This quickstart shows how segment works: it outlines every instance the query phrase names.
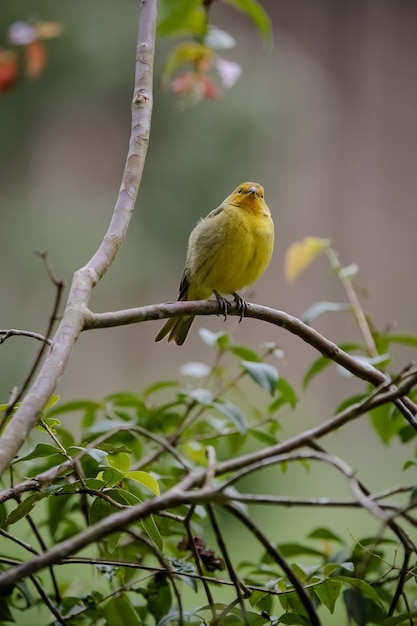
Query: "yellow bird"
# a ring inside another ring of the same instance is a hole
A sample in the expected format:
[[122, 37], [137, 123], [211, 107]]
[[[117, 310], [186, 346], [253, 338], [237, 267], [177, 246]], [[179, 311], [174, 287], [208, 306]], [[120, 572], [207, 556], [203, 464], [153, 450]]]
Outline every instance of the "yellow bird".
[[[264, 199], [264, 188], [255, 182], [245, 182], [240, 185], [223, 201], [221, 205], [199, 220], [189, 238], [185, 267], [180, 285], [178, 300], [204, 300], [214, 293], [224, 314], [227, 314], [227, 300], [220, 294], [231, 294], [237, 303], [242, 317], [246, 306], [245, 302], [237, 292], [255, 282], [262, 274], [269, 264], [273, 252], [274, 236], [274, 226], [269, 209]], [[159, 341], [168, 335], [168, 341], [174, 340], [178, 346], [183, 344], [195, 316], [169, 318], [154, 340]]]

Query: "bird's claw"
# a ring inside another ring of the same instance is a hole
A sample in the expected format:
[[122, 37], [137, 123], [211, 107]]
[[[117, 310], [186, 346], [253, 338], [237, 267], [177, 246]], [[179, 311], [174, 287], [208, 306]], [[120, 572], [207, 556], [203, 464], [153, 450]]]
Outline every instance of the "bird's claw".
[[228, 306], [229, 308], [230, 304], [227, 300], [227, 299], [222, 296], [215, 290], [213, 290], [215, 296], [219, 306], [221, 314], [225, 315], [224, 316], [224, 320], [228, 319], [227, 318], [228, 310]]
[[[239, 322], [243, 319], [248, 307], [247, 303], [237, 292], [232, 293], [237, 307], [238, 312], [240, 317]], [[231, 303], [225, 298], [216, 291], [214, 289], [214, 294], [218, 303], [220, 310], [221, 314], [223, 314], [226, 321], [228, 310], [231, 305]]]
[[247, 303], [238, 293], [235, 292], [231, 295], [233, 295], [237, 308], [240, 317], [239, 322], [239, 324], [242, 320], [248, 308], [248, 304]]

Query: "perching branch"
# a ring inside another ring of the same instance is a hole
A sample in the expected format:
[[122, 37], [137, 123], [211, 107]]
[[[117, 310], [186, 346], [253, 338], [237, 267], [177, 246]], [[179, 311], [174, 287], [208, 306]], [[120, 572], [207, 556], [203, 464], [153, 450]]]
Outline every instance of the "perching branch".
[[[340, 349], [337, 345], [297, 318], [281, 311], [248, 302], [243, 316], [264, 321], [280, 327], [287, 330], [315, 348], [325, 357], [340, 365], [357, 377], [368, 382], [377, 387], [381, 385], [391, 385], [392, 382], [388, 376], [365, 361], [349, 354]], [[219, 314], [219, 306], [217, 301], [190, 301], [160, 304], [103, 313], [86, 312], [84, 330], [113, 327], [152, 320], [158, 320], [181, 315], [208, 315]], [[395, 402], [398, 409], [412, 426], [417, 430], [417, 405], [408, 398], [402, 398], [396, 397]], [[228, 311], [228, 315], [241, 315], [235, 302], [231, 302]]]
[[40, 413], [54, 391], [59, 380], [66, 368], [73, 348], [85, 324], [84, 318], [92, 290], [113, 262], [125, 236], [133, 211], [141, 179], [148, 146], [152, 108], [152, 86], [157, 0], [142, 0], [139, 22], [134, 93], [132, 104], [132, 122], [128, 154], [119, 193], [109, 226], [101, 244], [93, 256], [84, 267], [80, 268], [74, 275], [63, 317], [53, 340], [53, 346], [46, 357], [39, 373], [26, 397], [5, 430], [0, 440], [0, 477], [8, 466], [26, 439], [36, 422]]

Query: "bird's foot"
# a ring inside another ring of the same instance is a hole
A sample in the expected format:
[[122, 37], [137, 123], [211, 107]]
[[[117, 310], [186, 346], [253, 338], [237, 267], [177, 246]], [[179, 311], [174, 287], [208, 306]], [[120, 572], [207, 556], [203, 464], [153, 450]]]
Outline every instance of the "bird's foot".
[[240, 318], [239, 323], [241, 322], [248, 308], [248, 304], [247, 303], [238, 293], [234, 292], [232, 294], [236, 303]]
[[228, 306], [229, 308], [230, 304], [227, 299], [222, 296], [215, 290], [213, 290], [213, 292], [219, 305], [220, 311], [224, 316], [224, 320], [228, 319], [227, 318], [228, 310]]

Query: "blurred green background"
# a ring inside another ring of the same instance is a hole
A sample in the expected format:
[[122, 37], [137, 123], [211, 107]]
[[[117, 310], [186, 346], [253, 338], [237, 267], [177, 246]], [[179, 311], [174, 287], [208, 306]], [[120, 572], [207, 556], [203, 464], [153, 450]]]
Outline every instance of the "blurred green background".
[[[321, 259], [291, 286], [283, 281], [283, 259], [289, 244], [307, 235], [330, 237], [345, 264], [356, 262], [361, 267], [357, 282], [366, 309], [379, 329], [393, 324], [406, 331], [416, 331], [415, 235], [417, 231], [417, 109], [416, 52], [417, 4], [411, 1], [357, 0], [343, 3], [332, 0], [263, 0], [273, 22], [274, 46], [270, 53], [264, 49], [258, 32], [245, 16], [220, 3], [214, 3], [211, 22], [235, 36], [238, 46], [222, 55], [241, 64], [244, 71], [236, 86], [219, 99], [182, 111], [173, 95], [161, 89], [161, 69], [172, 41], [159, 40], [156, 57], [154, 114], [148, 156], [135, 214], [119, 257], [94, 292], [91, 306], [95, 311], [113, 310], [175, 299], [184, 261], [187, 238], [197, 219], [219, 204], [234, 187], [246, 179], [263, 183], [276, 226], [276, 248], [271, 266], [247, 298], [298, 315], [317, 300], [345, 300], [342, 289]], [[49, 59], [45, 74], [36, 82], [24, 80], [0, 99], [0, 294], [0, 327], [45, 331], [55, 293], [35, 250], [47, 250], [56, 273], [70, 283], [72, 273], [90, 258], [108, 225], [120, 182], [128, 144], [139, 2], [131, 0], [73, 0], [69, 3], [34, 0], [2, 0], [0, 8], [0, 41], [4, 42], [10, 23], [35, 18], [62, 22], [64, 35], [48, 42]], [[233, 332], [238, 341], [256, 346], [265, 341], [276, 341], [286, 352], [280, 369], [301, 394], [301, 407], [284, 421], [283, 438], [328, 417], [339, 401], [363, 389], [361, 384], [329, 370], [303, 395], [299, 380], [317, 354], [285, 331], [254, 321], [215, 318], [197, 321], [184, 348], [153, 342], [160, 324], [150, 323], [83, 334], [57, 391], [65, 399], [102, 396], [120, 389], [139, 390], [156, 379], [177, 377], [179, 367], [189, 359], [212, 363], [213, 355], [198, 337], [198, 326]], [[365, 475], [369, 489], [381, 489], [404, 479], [400, 471], [406, 452], [394, 443], [388, 450], [374, 438], [365, 418], [331, 438], [329, 446]], [[0, 347], [0, 402], [6, 402], [12, 387], [21, 383], [38, 348], [30, 339], [11, 338]], [[284, 479], [294, 495], [340, 494], [341, 481], [330, 483], [323, 467], [304, 480], [304, 470], [294, 470], [294, 480]], [[353, 321], [346, 313], [319, 318], [315, 327], [336, 342], [360, 339]], [[299, 529], [322, 523], [323, 512], [314, 510], [306, 521], [293, 509], [281, 517], [283, 540]], [[362, 533], [364, 515], [353, 514], [345, 535]], [[415, 356], [408, 349], [395, 352], [394, 370], [398, 370]]]

